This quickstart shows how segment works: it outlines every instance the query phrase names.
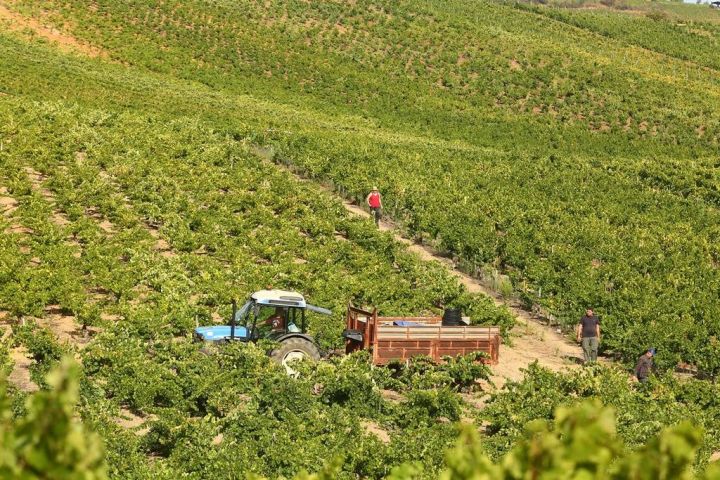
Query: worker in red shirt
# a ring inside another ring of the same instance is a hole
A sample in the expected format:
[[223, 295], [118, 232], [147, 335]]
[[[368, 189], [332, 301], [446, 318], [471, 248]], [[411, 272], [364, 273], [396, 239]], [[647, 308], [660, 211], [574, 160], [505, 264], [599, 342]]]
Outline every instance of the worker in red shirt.
[[377, 226], [379, 226], [381, 216], [382, 202], [381, 196], [376, 185], [372, 190], [368, 195], [366, 199], [366, 202], [370, 209], [372, 215]]

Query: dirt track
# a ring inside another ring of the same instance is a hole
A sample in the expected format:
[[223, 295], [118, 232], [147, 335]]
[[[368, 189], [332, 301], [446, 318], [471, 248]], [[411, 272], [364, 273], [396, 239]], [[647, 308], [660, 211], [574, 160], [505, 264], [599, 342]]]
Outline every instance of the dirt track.
[[[449, 272], [453, 275], [471, 292], [484, 294], [492, 298], [497, 306], [506, 306], [516, 319], [516, 324], [511, 333], [511, 345], [502, 345], [500, 352], [500, 363], [493, 367], [493, 380], [498, 388], [508, 380], [519, 380], [522, 376], [522, 370], [534, 361], [554, 371], [577, 367], [582, 359], [582, 352], [578, 345], [570, 342], [554, 328], [542, 324], [535, 320], [531, 313], [501, 299], [499, 295], [478, 280], [457, 270], [450, 260], [435, 253], [428, 247], [417, 244], [399, 234], [391, 223], [382, 220], [379, 230], [393, 233], [396, 240], [404, 244], [424, 261], [437, 261], [446, 266]], [[369, 218], [370, 214], [359, 206], [347, 201], [343, 201], [344, 208], [354, 215]]]

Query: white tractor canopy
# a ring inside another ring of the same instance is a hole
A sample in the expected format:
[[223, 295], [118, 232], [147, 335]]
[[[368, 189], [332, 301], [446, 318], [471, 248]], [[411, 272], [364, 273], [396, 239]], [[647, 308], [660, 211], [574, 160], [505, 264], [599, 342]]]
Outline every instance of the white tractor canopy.
[[[229, 339], [250, 339], [250, 333], [254, 331], [257, 322], [264, 323], [266, 318], [259, 319], [260, 307], [273, 307], [286, 309], [285, 320], [287, 322], [285, 334], [306, 334], [306, 310], [325, 315], [332, 315], [331, 310], [307, 304], [303, 295], [296, 292], [281, 290], [261, 290], [252, 294], [246, 302], [239, 310], [235, 310], [234, 319], [231, 317], [231, 325], [217, 325], [205, 327], [199, 327], [195, 329], [195, 334], [198, 339], [209, 341], [223, 341]], [[299, 321], [300, 327], [295, 324]]]
[[280, 290], [260, 290], [251, 295], [251, 299], [255, 301], [255, 303], [261, 305], [285, 307], [289, 307], [306, 308], [307, 306], [304, 296], [296, 292]]
[[280, 290], [260, 290], [251, 295], [251, 301], [258, 305], [282, 307], [292, 307], [309, 310], [316, 313], [327, 315], [333, 315], [330, 310], [320, 307], [308, 304], [303, 295], [297, 292]]

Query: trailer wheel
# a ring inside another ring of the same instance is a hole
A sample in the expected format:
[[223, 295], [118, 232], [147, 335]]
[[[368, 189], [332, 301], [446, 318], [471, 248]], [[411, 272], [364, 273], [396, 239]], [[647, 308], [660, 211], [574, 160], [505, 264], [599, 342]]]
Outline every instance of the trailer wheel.
[[293, 376], [298, 373], [290, 366], [292, 362], [300, 360], [309, 359], [315, 361], [320, 360], [320, 354], [318, 348], [311, 342], [305, 339], [296, 337], [288, 339], [282, 342], [279, 347], [271, 352], [270, 357], [275, 361], [285, 367], [287, 374]]

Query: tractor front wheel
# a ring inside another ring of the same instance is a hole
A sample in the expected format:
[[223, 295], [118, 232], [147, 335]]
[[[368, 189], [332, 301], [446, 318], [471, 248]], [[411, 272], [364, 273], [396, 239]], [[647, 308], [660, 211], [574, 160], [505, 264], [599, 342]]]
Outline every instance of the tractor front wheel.
[[315, 361], [320, 360], [320, 353], [315, 344], [305, 339], [296, 337], [288, 339], [282, 342], [279, 347], [271, 352], [270, 357], [275, 361], [284, 367], [289, 375], [296, 375], [297, 373], [290, 364], [295, 361], [309, 359]]

